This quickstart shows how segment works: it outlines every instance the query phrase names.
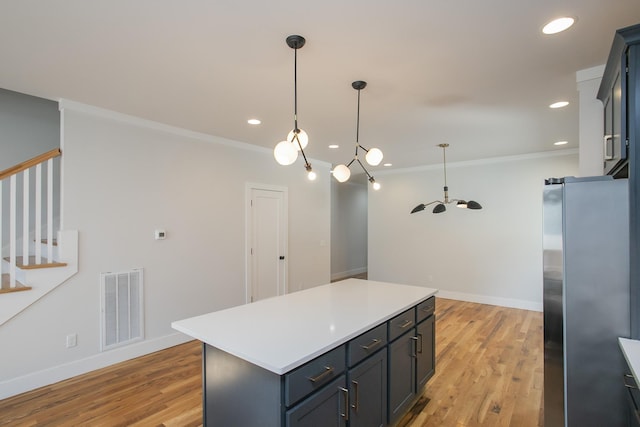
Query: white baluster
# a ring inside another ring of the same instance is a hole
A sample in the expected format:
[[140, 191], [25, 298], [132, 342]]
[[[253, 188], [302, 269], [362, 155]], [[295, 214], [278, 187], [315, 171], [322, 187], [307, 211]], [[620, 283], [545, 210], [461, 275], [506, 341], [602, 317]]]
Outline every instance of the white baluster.
[[49, 159], [47, 162], [47, 256], [48, 262], [53, 262], [53, 159]]
[[10, 265], [9, 269], [10, 279], [10, 288], [16, 288], [16, 232], [17, 200], [16, 179], [16, 175], [12, 175], [10, 179], [10, 243], [9, 241], [10, 251], [9, 259]]
[[0, 281], [3, 271], [3, 263], [1, 259], [4, 255], [2, 250], [3, 248], [3, 238], [2, 234], [4, 221], [2, 213], [3, 213], [3, 188], [4, 182], [0, 180]]
[[35, 190], [35, 264], [42, 264], [42, 251], [41, 247], [42, 233], [42, 199], [42, 170], [41, 164], [36, 165]]
[[30, 170], [26, 169], [23, 173], [23, 235], [22, 264], [27, 266], [29, 263], [29, 222], [30, 214], [29, 210], [30, 200], [29, 188], [30, 182]]

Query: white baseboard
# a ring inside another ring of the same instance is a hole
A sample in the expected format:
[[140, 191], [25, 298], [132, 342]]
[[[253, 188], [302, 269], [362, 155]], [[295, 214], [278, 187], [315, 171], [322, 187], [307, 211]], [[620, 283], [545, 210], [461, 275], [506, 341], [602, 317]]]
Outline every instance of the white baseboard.
[[482, 295], [464, 293], [439, 290], [436, 296], [448, 299], [485, 304], [513, 308], [542, 312], [543, 310], [543, 306], [541, 302], [537, 303], [530, 301], [498, 297]]
[[358, 268], [342, 272], [334, 273], [331, 274], [331, 280], [334, 281], [338, 280], [359, 274], [366, 273], [368, 269], [366, 268], [368, 267], [360, 267], [362, 268]]
[[180, 333], [175, 333], [151, 340], [147, 340], [127, 346], [103, 352], [89, 357], [64, 364], [0, 382], [0, 400], [13, 396], [80, 375], [98, 369], [180, 344], [194, 339]]

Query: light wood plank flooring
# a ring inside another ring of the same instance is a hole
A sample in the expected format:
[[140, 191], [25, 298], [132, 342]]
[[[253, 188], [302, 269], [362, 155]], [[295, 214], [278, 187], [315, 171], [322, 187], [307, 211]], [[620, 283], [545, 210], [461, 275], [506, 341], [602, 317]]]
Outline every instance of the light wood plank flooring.
[[[455, 301], [438, 298], [436, 313], [436, 372], [416, 406], [400, 423], [401, 427], [470, 426], [542, 426], [543, 351], [542, 334], [542, 313]], [[201, 345], [194, 341], [0, 401], [0, 425], [24, 426], [202, 426], [201, 359]]]

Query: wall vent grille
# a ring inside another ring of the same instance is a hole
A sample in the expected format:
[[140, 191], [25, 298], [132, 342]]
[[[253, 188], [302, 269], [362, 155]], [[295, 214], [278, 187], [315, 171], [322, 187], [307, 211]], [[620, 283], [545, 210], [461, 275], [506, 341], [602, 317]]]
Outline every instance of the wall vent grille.
[[101, 351], [107, 350], [142, 340], [144, 328], [143, 321], [143, 269], [134, 269], [128, 271], [112, 273], [114, 272], [101, 273], [101, 328], [102, 332]]

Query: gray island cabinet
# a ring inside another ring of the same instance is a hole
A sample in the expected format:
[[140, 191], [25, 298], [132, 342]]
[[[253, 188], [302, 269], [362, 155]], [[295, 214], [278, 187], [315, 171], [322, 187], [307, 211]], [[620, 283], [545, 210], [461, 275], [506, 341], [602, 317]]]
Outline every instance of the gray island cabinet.
[[435, 289], [355, 279], [346, 280], [175, 322], [173, 328], [203, 342], [203, 421], [205, 426], [258, 426], [291, 427], [310, 426], [373, 427], [393, 425], [409, 410], [435, 371]]

